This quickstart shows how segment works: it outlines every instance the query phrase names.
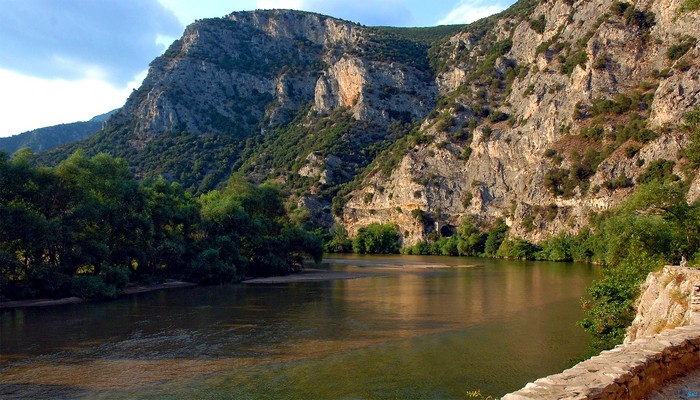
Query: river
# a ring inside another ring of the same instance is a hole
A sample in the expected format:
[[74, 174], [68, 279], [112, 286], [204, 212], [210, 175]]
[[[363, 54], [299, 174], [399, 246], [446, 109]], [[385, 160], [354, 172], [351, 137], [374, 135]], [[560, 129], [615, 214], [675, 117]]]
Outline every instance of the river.
[[509, 261], [466, 258], [402, 256], [348, 256], [325, 262], [320, 268], [362, 273], [362, 279], [184, 288], [129, 295], [114, 301], [46, 307], [0, 310], [0, 398], [5, 399], [345, 399], [465, 399], [468, 390], [499, 396], [517, 389], [535, 378], [560, 371], [585, 350], [589, 338], [574, 322], [582, 318], [580, 300], [598, 269], [584, 264]]

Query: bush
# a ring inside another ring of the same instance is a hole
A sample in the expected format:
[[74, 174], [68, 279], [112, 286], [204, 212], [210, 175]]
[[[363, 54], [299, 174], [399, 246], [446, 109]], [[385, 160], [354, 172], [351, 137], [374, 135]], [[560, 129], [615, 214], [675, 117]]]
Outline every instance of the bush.
[[585, 68], [585, 66], [588, 60], [588, 56], [585, 50], [579, 50], [581, 51], [574, 52], [568, 55], [563, 63], [560, 68], [560, 72], [564, 74], [571, 75], [577, 65]]
[[119, 267], [115, 266], [103, 265], [101, 273], [102, 273], [104, 282], [107, 285], [113, 286], [118, 293], [122, 293], [129, 283], [130, 281], [130, 272], [128, 267]]
[[85, 275], [81, 276], [76, 276], [71, 279], [71, 287], [70, 291], [73, 296], [89, 299], [93, 298], [114, 297], [117, 295], [116, 288], [110, 285], [106, 285], [101, 276]]
[[523, 260], [529, 260], [534, 259], [535, 254], [539, 249], [531, 243], [521, 238], [516, 238], [513, 240], [504, 240], [499, 248], [497, 255], [505, 258]]
[[509, 228], [508, 227], [503, 220], [499, 218], [496, 222], [495, 226], [491, 228], [488, 232], [484, 246], [484, 251], [485, 255], [493, 257], [497, 255], [498, 250], [505, 239]]
[[691, 166], [695, 168], [700, 167], [700, 106], [698, 106], [684, 116], [685, 122], [683, 128], [689, 135], [690, 143], [686, 148], [681, 150], [681, 155], [689, 161]]
[[693, 47], [694, 47], [697, 41], [695, 38], [689, 38], [678, 44], [674, 45], [670, 47], [666, 54], [666, 56], [669, 60], [674, 61], [678, 60], [684, 55]]
[[[239, 279], [236, 266], [233, 264], [224, 260], [219, 249], [210, 248], [203, 251], [193, 260], [189, 273], [188, 279], [194, 282], [202, 284], [211, 284], [232, 283]], [[264, 273], [254, 275], [265, 275]]]
[[675, 166], [675, 162], [663, 159], [652, 161], [643, 173], [638, 176], [637, 181], [638, 184], [645, 184], [654, 182], [663, 183], [674, 182], [680, 180], [680, 178], [672, 172]]
[[487, 118], [490, 122], [495, 123], [504, 121], [508, 119], [509, 115], [508, 114], [498, 110], [490, 114], [488, 118]]
[[366, 227], [360, 228], [357, 235], [353, 241], [353, 252], [363, 254], [394, 254], [399, 252], [399, 234], [396, 225], [392, 224], [388, 224], [372, 223]]
[[533, 19], [529, 20], [530, 27], [536, 32], [539, 34], [543, 34], [546, 27], [546, 20], [544, 14], [541, 14], [537, 19]]

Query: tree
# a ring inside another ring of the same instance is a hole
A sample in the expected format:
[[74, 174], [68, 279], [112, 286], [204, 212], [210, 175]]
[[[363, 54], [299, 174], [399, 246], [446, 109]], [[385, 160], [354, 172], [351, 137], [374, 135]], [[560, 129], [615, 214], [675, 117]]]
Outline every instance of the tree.
[[505, 239], [509, 228], [508, 227], [503, 219], [499, 218], [494, 226], [488, 231], [488, 235], [484, 247], [484, 251], [486, 255], [491, 257], [496, 256], [498, 250], [502, 243]]
[[388, 224], [372, 223], [366, 227], [360, 228], [357, 235], [353, 241], [353, 251], [362, 254], [393, 254], [398, 253], [399, 249], [398, 240], [399, 242], [399, 235], [397, 228], [394, 224]]

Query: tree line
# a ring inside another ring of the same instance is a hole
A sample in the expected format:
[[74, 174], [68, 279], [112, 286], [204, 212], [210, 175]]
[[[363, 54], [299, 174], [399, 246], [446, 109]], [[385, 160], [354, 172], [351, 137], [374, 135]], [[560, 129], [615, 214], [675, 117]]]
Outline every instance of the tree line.
[[235, 175], [222, 188], [194, 197], [176, 183], [161, 178], [140, 182], [129, 170], [126, 162], [103, 153], [90, 158], [79, 150], [54, 168], [33, 166], [31, 151], [20, 151], [12, 157], [0, 152], [0, 298], [15, 299], [50, 296], [115, 297], [132, 281], [150, 282], [172, 277], [205, 284], [236, 282], [247, 276], [264, 276], [288, 273], [301, 267], [304, 259], [321, 260], [323, 249], [321, 237], [290, 222], [280, 191], [272, 184], [254, 185]]

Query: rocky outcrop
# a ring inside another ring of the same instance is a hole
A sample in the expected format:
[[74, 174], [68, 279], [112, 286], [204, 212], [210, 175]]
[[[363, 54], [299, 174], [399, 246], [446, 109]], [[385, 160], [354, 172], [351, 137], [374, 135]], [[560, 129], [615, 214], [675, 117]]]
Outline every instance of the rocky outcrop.
[[688, 325], [694, 322], [693, 318], [696, 316], [695, 307], [692, 302], [696, 290], [700, 285], [700, 270], [692, 268], [683, 268], [667, 266], [661, 271], [650, 273], [641, 288], [641, 294], [637, 301], [635, 318], [627, 332], [625, 343], [631, 342], [640, 337], [651, 336], [665, 330], [672, 329], [678, 326]]

